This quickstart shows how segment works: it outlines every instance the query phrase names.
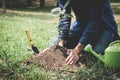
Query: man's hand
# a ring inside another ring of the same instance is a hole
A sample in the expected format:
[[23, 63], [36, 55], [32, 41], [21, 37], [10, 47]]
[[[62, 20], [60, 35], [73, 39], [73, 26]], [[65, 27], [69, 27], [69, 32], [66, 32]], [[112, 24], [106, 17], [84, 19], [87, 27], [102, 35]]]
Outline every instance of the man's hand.
[[78, 45], [73, 49], [68, 49], [68, 50], [67, 52], [68, 56], [66, 59], [66, 63], [69, 64], [75, 64], [79, 59], [79, 54], [83, 48], [85, 46], [80, 43], [78, 43]]
[[66, 59], [66, 63], [69, 64], [74, 64], [79, 60], [78, 51], [75, 49], [68, 49], [67, 53], [68, 55], [68, 57]]
[[61, 41], [57, 44], [62, 47], [63, 47], [65, 43], [65, 41], [63, 40], [59, 40]]

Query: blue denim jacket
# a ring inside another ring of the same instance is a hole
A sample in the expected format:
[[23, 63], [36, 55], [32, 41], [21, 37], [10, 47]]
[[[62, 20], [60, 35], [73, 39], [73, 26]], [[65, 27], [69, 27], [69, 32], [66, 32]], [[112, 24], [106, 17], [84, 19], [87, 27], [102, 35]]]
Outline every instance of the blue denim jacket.
[[[62, 39], [67, 40], [69, 35], [68, 36], [69, 32], [71, 23], [71, 17], [64, 17], [66, 13], [67, 14], [71, 14], [71, 9], [72, 9], [75, 15], [76, 19], [76, 22], [77, 20], [80, 24], [80, 27], [83, 27], [83, 32], [81, 37], [79, 41], [81, 42], [79, 43], [86, 44], [90, 43], [90, 41], [93, 41], [96, 37], [100, 30], [98, 29], [107, 29], [105, 28], [104, 27], [105, 24], [107, 27], [112, 33], [115, 37], [116, 40], [118, 36], [118, 27], [116, 23], [113, 15], [114, 15], [112, 11], [110, 6], [110, 2], [106, 0], [71, 0], [70, 4], [66, 7], [66, 11], [65, 14], [63, 14], [60, 18], [58, 27], [59, 29], [59, 37]], [[59, 0], [59, 6], [62, 10], [66, 2], [66, 0]]]

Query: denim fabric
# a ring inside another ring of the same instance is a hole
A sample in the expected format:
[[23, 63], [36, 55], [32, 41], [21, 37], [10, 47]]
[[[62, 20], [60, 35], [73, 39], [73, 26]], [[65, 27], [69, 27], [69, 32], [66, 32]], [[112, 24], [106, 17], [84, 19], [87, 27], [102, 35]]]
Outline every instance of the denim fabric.
[[106, 30], [102, 32], [102, 33], [96, 42], [94, 46], [93, 44], [93, 50], [97, 53], [103, 54], [104, 52], [104, 51], [113, 40], [113, 37], [110, 31]]
[[[118, 27], [115, 21], [113, 12], [112, 11], [109, 0], [71, 0], [70, 4], [66, 7], [66, 11], [65, 14], [72, 14], [71, 13], [71, 9], [72, 9], [75, 15], [76, 20], [71, 26], [71, 18], [67, 17], [66, 18], [62, 18], [60, 17], [58, 28], [60, 33], [59, 36], [59, 38], [67, 41], [68, 42], [64, 45], [68, 48], [72, 48], [71, 49], [75, 47], [78, 43], [80, 43], [84, 45], [90, 44], [92, 45], [94, 50], [98, 53], [103, 53], [104, 51], [111, 41], [118, 39], [119, 39], [118, 31]], [[59, 2], [59, 6], [61, 9], [62, 10], [66, 2], [66, 0], [58, 0]], [[63, 17], [64, 15], [64, 14], [62, 15]]]
[[81, 35], [82, 37], [83, 28], [79, 26], [82, 24], [80, 22], [76, 20], [77, 21], [73, 22], [70, 28], [68, 39], [67, 44], [66, 42], [65, 47], [67, 47], [69, 49], [73, 49], [79, 42]]
[[[109, 0], [71, 0], [70, 4], [66, 7], [66, 11], [65, 14], [68, 13], [66, 14], [71, 14], [71, 11], [70, 10], [72, 9], [75, 15], [76, 20], [74, 24], [75, 26], [77, 21], [78, 26], [79, 25], [77, 29], [77, 27], [71, 28], [71, 31], [70, 28], [71, 21], [70, 19], [72, 18], [64, 18], [66, 19], [60, 18], [58, 28], [60, 33], [59, 36], [60, 39], [67, 40], [68, 38], [68, 36], [72, 36], [74, 32], [76, 39], [78, 39], [78, 37], [79, 37], [79, 42], [85, 45], [88, 44], [93, 43], [96, 39], [98, 36], [97, 37], [99, 30], [100, 29], [105, 27], [99, 26], [99, 25], [103, 24], [100, 22], [104, 22], [106, 26], [106, 28], [107, 26], [109, 30], [114, 36], [114, 40], [118, 39], [119, 35], [118, 34], [118, 30], [117, 26], [118, 27], [115, 21], [113, 12], [112, 11]], [[66, 0], [59, 0], [59, 6], [62, 10], [66, 2]], [[80, 29], [80, 31], [76, 30], [78, 29]], [[80, 35], [77, 35], [75, 34], [79, 34]], [[69, 32], [70, 29], [70, 34]], [[74, 28], [75, 30], [73, 30]], [[72, 31], [72, 35], [71, 33]], [[76, 40], [77, 42], [78, 40]]]
[[[113, 40], [113, 38], [112, 34], [109, 30], [109, 29], [105, 27], [105, 26], [104, 24], [104, 29], [99, 30], [95, 35], [98, 37], [93, 41], [89, 42], [93, 47], [93, 50], [98, 53], [102, 53], [100, 54], [104, 53], [104, 51]], [[69, 36], [69, 38], [66, 44], [65, 43], [65, 47], [69, 48], [67, 49], [72, 49], [78, 44], [80, 39], [82, 35], [82, 33], [84, 30], [84, 28], [80, 27], [80, 22], [76, 21], [72, 24], [72, 25], [70, 29]], [[93, 36], [90, 37], [93, 38]], [[100, 26], [102, 26], [101, 24]]]

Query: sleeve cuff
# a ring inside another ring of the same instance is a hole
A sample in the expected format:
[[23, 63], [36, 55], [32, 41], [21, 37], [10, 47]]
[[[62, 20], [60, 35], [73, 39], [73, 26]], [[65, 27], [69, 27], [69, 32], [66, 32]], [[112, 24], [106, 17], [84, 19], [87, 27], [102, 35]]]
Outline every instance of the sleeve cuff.
[[79, 41], [81, 44], [85, 45], [89, 44], [88, 43], [85, 37], [81, 37]]

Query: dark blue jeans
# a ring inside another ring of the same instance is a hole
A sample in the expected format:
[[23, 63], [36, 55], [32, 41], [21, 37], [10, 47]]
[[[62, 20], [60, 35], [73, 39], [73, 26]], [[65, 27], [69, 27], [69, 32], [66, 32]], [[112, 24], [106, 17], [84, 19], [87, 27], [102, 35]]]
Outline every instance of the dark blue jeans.
[[[89, 43], [92, 45], [93, 49], [96, 53], [100, 53], [103, 54], [105, 49], [107, 48], [109, 44], [113, 41], [113, 37], [111, 32], [107, 29], [104, 30], [103, 29], [100, 33], [99, 31], [99, 34], [94, 42], [95, 43]], [[69, 34], [69, 38], [66, 44], [65, 43], [65, 47], [67, 47], [69, 49], [73, 49], [79, 42], [80, 38], [82, 35], [84, 28], [80, 27], [80, 23], [76, 21], [72, 24]]]

